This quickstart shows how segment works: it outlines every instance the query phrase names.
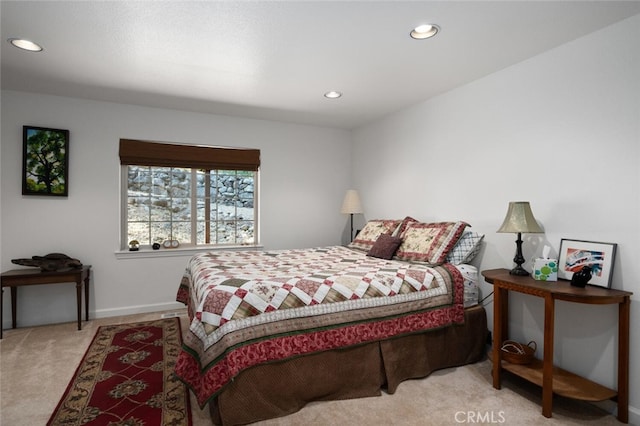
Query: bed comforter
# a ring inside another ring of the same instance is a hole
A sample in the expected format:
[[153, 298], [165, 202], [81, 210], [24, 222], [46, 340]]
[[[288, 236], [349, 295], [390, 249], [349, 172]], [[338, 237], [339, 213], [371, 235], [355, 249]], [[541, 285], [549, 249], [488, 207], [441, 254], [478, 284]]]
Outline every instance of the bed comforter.
[[179, 287], [177, 300], [187, 305], [191, 323], [176, 365], [176, 375], [191, 388], [201, 408], [242, 371], [253, 366], [333, 349], [353, 346], [464, 322], [463, 291], [463, 277], [455, 266], [448, 264], [432, 267], [422, 264], [367, 257], [365, 253], [339, 246], [312, 249], [267, 251], [224, 251], [199, 254], [190, 259]]

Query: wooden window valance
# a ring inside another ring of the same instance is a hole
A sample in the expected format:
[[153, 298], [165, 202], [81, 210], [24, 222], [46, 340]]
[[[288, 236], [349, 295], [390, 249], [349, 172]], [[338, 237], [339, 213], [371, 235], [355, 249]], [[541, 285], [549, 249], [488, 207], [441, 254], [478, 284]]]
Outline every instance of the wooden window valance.
[[201, 169], [236, 170], [244, 170], [257, 171], [260, 165], [260, 149], [254, 149], [213, 147], [200, 145], [185, 145], [136, 140], [120, 139], [119, 152], [121, 165], [131, 165], [165, 167], [185, 167]]

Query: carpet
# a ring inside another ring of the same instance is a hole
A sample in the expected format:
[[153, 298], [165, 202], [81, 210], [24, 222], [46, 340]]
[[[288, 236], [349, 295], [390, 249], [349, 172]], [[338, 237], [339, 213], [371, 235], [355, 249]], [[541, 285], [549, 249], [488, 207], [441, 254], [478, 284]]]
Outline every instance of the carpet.
[[192, 425], [189, 395], [183, 383], [178, 380], [173, 373], [176, 359], [180, 351], [182, 341], [179, 317], [159, 320], [127, 324], [102, 326], [98, 330], [56, 409], [46, 425], [50, 426], [91, 425], [153, 426], [157, 425], [188, 426]]

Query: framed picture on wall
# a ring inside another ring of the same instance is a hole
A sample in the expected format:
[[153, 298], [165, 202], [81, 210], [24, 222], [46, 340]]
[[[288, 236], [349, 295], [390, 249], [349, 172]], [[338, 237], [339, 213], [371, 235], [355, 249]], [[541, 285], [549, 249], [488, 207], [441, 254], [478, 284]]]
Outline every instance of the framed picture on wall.
[[558, 278], [571, 280], [573, 274], [579, 271], [585, 266], [590, 266], [592, 270], [592, 277], [588, 284], [610, 288], [617, 246], [615, 243], [607, 243], [566, 239], [562, 239], [560, 244], [559, 257]]
[[68, 196], [69, 135], [69, 131], [65, 130], [30, 126], [23, 126], [23, 158], [22, 195], [61, 196]]

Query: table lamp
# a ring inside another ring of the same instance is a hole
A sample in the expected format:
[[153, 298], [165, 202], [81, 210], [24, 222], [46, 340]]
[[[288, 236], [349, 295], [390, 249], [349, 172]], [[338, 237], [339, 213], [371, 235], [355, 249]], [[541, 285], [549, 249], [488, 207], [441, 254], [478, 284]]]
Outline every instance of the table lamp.
[[346, 192], [344, 200], [342, 205], [341, 212], [343, 214], [350, 214], [350, 221], [351, 225], [350, 234], [350, 241], [353, 241], [353, 215], [363, 213], [363, 211], [359, 196], [356, 190], [351, 189]]
[[516, 202], [510, 202], [506, 216], [503, 223], [497, 232], [500, 233], [517, 233], [516, 247], [517, 245], [516, 256], [513, 258], [516, 265], [510, 272], [511, 275], [527, 276], [529, 274], [522, 266], [525, 260], [522, 254], [522, 244], [521, 233], [542, 233], [544, 232], [537, 222], [533, 215], [529, 202], [521, 201]]

